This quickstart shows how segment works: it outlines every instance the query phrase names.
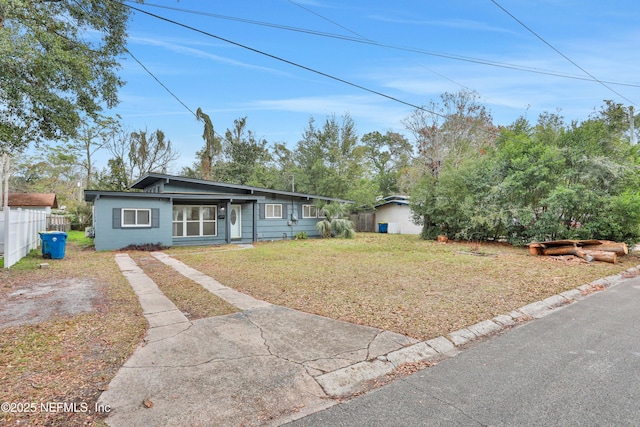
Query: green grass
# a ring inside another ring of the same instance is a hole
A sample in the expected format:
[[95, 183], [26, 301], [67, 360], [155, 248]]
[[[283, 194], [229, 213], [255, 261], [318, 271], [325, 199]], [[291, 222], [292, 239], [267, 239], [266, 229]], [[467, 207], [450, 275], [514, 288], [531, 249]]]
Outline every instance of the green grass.
[[83, 248], [89, 248], [94, 246], [94, 242], [92, 238], [86, 237], [85, 232], [81, 231], [72, 230], [67, 233], [68, 234], [67, 241], [75, 243]]

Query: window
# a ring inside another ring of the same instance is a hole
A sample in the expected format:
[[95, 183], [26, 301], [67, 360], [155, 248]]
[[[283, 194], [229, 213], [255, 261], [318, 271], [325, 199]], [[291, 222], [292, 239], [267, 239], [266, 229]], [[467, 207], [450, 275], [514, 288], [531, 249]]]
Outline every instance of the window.
[[303, 205], [302, 219], [303, 218], [317, 218], [318, 216], [318, 211], [316, 206], [312, 205]]
[[282, 205], [280, 204], [266, 204], [265, 207], [265, 218], [269, 218], [274, 219], [274, 218], [281, 219], [282, 217]]
[[217, 235], [217, 206], [194, 206], [174, 205], [173, 212], [172, 233], [173, 237], [215, 236]]
[[123, 208], [121, 211], [121, 225], [124, 229], [124, 227], [151, 227], [151, 209], [135, 209]]

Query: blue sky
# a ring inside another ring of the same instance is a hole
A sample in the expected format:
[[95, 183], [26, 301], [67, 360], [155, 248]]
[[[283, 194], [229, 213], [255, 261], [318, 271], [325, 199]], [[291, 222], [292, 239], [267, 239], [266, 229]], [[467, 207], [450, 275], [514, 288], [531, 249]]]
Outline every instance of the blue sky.
[[[444, 1], [416, 0], [391, 1], [368, 0], [251, 0], [227, 1], [156, 0], [127, 4], [225, 39], [335, 77], [413, 105], [427, 105], [431, 100], [438, 101], [442, 93], [467, 89], [476, 91], [498, 124], [507, 125], [524, 114], [534, 122], [541, 112], [558, 112], [568, 120], [584, 120], [607, 99], [640, 109], [640, 3], [636, 1], [552, 0], [502, 0]], [[407, 133], [402, 123], [415, 108], [230, 43], [135, 11], [130, 22], [128, 47], [132, 54], [193, 112], [200, 106], [211, 118], [218, 134], [233, 126], [234, 119], [246, 116], [248, 128], [270, 143], [285, 143], [293, 149], [312, 116], [321, 124], [328, 115], [350, 113], [360, 135], [377, 130]], [[110, 113], [122, 115], [124, 125], [132, 130], [162, 129], [182, 155], [174, 170], [191, 164], [202, 145], [202, 124], [146, 72], [136, 61], [127, 56], [119, 73], [128, 84], [120, 90], [120, 105]]]

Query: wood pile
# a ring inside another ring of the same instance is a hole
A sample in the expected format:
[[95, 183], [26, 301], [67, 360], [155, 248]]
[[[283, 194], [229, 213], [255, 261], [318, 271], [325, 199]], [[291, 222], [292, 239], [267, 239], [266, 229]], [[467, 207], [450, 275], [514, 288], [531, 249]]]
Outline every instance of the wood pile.
[[589, 262], [594, 261], [600, 261], [612, 263], [616, 262], [618, 256], [623, 256], [628, 254], [628, 246], [624, 243], [602, 240], [559, 240], [557, 241], [533, 242], [529, 245], [530, 253], [535, 255], [556, 256], [562, 256], [571, 255], [580, 258]]

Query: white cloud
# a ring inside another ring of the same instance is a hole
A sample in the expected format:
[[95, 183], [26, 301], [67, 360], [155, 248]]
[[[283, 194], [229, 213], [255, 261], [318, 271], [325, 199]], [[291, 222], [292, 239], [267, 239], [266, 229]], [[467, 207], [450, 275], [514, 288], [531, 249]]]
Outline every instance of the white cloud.
[[204, 50], [188, 46], [184, 43], [180, 42], [178, 43], [171, 41], [158, 38], [130, 37], [130, 41], [140, 44], [159, 47], [179, 54], [193, 57], [206, 59], [211, 61], [228, 65], [267, 72], [272, 74], [285, 75], [289, 74], [278, 70], [273, 68], [258, 66], [244, 62], [239, 61], [226, 57], [210, 53]]

